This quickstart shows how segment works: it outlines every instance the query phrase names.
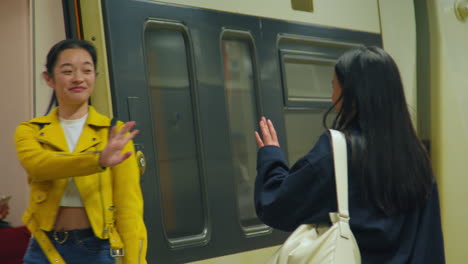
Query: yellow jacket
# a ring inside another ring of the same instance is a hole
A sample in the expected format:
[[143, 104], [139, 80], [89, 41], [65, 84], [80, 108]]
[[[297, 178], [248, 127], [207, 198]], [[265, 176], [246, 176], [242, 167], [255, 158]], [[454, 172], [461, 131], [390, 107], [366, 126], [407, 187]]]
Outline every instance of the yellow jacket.
[[[31, 191], [29, 205], [23, 217], [23, 221], [27, 224], [31, 222], [40, 229], [47, 231], [52, 230], [57, 216], [60, 201], [65, 189], [68, 177], [74, 177], [92, 227], [96, 236], [102, 239], [109, 239], [111, 244], [112, 248], [125, 248], [124, 264], [146, 263], [147, 232], [143, 220], [143, 200], [141, 191], [138, 165], [134, 154], [120, 164], [111, 168], [103, 168], [98, 165], [99, 154], [107, 143], [110, 124], [110, 119], [96, 112], [93, 107], [89, 107], [88, 118], [74, 152], [70, 153], [58, 116], [56, 107], [49, 115], [35, 118], [29, 121], [21, 123], [17, 128], [15, 135], [16, 149], [20, 162], [26, 170]], [[129, 142], [123, 152], [134, 151], [133, 142]], [[123, 122], [118, 122], [118, 128], [122, 126]]]

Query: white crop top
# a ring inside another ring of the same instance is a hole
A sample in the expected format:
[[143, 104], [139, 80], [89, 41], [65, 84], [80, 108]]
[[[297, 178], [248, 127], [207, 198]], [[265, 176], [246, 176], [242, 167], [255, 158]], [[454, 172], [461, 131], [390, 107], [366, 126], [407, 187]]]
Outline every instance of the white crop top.
[[[60, 118], [60, 123], [63, 129], [69, 148], [69, 152], [74, 152], [78, 141], [82, 132], [83, 128], [89, 114], [87, 114], [80, 119], [72, 120], [68, 120]], [[81, 199], [79, 191], [72, 177], [69, 177], [67, 185], [65, 191], [62, 197], [60, 202], [60, 206], [73, 207], [84, 207], [83, 203]]]

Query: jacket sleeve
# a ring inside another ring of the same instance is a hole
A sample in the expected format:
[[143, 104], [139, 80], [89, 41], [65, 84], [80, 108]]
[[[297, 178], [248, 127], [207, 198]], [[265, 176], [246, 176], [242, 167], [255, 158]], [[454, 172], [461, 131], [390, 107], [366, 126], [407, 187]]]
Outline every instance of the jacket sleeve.
[[147, 239], [147, 233], [143, 218], [143, 199], [140, 184], [140, 176], [133, 144], [131, 140], [122, 151], [124, 153], [132, 150], [132, 155], [126, 160], [120, 164], [112, 168], [113, 185], [114, 189], [113, 194], [116, 211], [115, 213], [117, 229], [124, 244], [125, 254], [123, 264], [135, 264], [146, 263]]
[[105, 170], [99, 164], [99, 152], [70, 153], [71, 152], [54, 151], [45, 149], [35, 137], [37, 130], [34, 124], [26, 123], [22, 123], [17, 128], [15, 134], [15, 141], [17, 154], [20, 162], [27, 172], [29, 179], [35, 181], [44, 181], [70, 177], [83, 176], [97, 173]]
[[330, 147], [326, 145], [329, 140], [325, 134], [324, 134], [314, 148], [305, 156], [296, 162], [291, 169], [288, 167], [285, 156], [280, 148], [273, 146], [266, 146], [258, 150], [257, 171], [257, 176], [255, 184], [255, 205], [258, 217], [266, 224], [275, 228], [286, 231], [292, 231], [301, 224], [306, 223], [320, 223], [329, 221], [329, 212], [336, 212], [336, 191], [335, 187], [333, 162]]

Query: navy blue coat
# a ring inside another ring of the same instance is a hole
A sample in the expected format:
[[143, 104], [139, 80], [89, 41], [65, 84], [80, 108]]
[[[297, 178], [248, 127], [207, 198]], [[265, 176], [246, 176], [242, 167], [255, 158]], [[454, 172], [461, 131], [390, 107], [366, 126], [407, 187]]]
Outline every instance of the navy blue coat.
[[[302, 224], [307, 224], [329, 222], [329, 212], [337, 212], [337, 203], [332, 150], [330, 140], [330, 136], [327, 131], [320, 138], [311, 151], [289, 168], [282, 150], [274, 146], [266, 146], [258, 150], [257, 165], [257, 176], [255, 184], [255, 204], [258, 217], [267, 225], [285, 231], [292, 231]], [[434, 264], [445, 263], [443, 240], [440, 217], [439, 198], [436, 184], [434, 184], [432, 194], [425, 207], [415, 210], [410, 213], [388, 217], [377, 210], [367, 206], [361, 195], [360, 187], [350, 174], [348, 183], [349, 197], [350, 225], [361, 251], [362, 263], [395, 264], [409, 263], [414, 264]]]

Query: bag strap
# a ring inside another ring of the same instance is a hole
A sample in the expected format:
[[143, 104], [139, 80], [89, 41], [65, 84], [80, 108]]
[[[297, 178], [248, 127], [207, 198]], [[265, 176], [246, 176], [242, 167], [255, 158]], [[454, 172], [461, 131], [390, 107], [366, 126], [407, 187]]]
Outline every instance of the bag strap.
[[348, 178], [347, 155], [347, 148], [346, 139], [343, 133], [339, 131], [335, 130], [329, 129], [331, 136], [335, 174], [336, 187], [338, 207], [338, 212], [337, 219], [340, 223], [341, 236], [348, 238], [352, 235], [349, 225], [349, 221], [350, 217], [348, 207]]
[[64, 260], [51, 241], [44, 231], [40, 229], [36, 221], [31, 213], [27, 211], [23, 219], [25, 222], [28, 229], [36, 240], [42, 250], [46, 256], [50, 263], [66, 264], [65, 260]]
[[338, 207], [338, 211], [340, 215], [349, 218], [348, 203], [348, 181], [347, 158], [347, 149], [345, 135], [340, 131], [329, 129], [332, 137], [332, 143], [335, 173], [335, 177], [337, 194]]

